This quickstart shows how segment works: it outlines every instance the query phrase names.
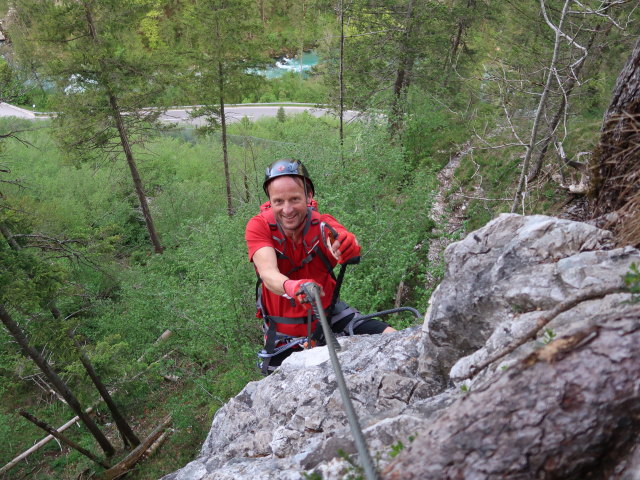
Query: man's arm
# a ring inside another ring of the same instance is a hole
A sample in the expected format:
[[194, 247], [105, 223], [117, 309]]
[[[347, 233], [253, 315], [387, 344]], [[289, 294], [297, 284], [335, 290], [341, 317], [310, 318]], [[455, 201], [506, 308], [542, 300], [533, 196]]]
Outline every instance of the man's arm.
[[279, 271], [277, 263], [275, 248], [266, 246], [258, 249], [254, 254], [252, 260], [264, 285], [272, 292], [278, 295], [283, 295], [285, 292], [283, 285], [288, 278]]

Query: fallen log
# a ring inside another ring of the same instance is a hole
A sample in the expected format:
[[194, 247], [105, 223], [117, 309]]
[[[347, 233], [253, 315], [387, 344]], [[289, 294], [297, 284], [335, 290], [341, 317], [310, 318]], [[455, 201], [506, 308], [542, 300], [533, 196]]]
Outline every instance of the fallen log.
[[19, 413], [23, 417], [59, 440], [104, 468], [109, 468], [109, 464], [78, 444], [56, 430], [44, 422], [24, 410], [20, 410]]
[[[49, 435], [44, 438], [35, 444], [27, 450], [17, 456], [1, 468], [0, 469], [0, 474], [3, 474], [16, 465], [22, 460], [28, 457], [28, 456], [41, 448], [54, 438], [54, 435]], [[76, 416], [70, 420], [55, 431], [59, 432], [59, 433], [64, 431], [74, 424], [79, 421], [79, 417]], [[89, 407], [84, 411], [88, 414], [92, 412], [93, 407]]]
[[143, 454], [142, 459], [146, 459], [153, 455], [161, 446], [167, 438], [175, 430], [169, 429], [163, 432], [160, 436], [150, 447], [147, 451]]
[[162, 420], [162, 421], [141, 444], [136, 447], [130, 454], [121, 461], [112, 467], [96, 476], [97, 480], [113, 480], [118, 478], [130, 471], [135, 465], [152, 446], [170, 424], [172, 420], [170, 414]]

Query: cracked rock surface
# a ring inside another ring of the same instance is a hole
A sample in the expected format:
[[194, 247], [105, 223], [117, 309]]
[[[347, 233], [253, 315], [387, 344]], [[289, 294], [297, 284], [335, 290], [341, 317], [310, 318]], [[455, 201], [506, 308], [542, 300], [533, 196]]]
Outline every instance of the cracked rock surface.
[[[532, 479], [539, 478], [640, 480], [640, 305], [630, 302], [631, 295], [618, 287], [632, 262], [640, 264], [640, 252], [632, 248], [612, 249], [611, 234], [587, 224], [549, 217], [504, 214], [445, 250], [446, 274], [432, 299], [424, 324], [392, 334], [341, 338], [342, 350], [338, 356], [367, 444], [382, 478], [501, 478]], [[358, 473], [344, 457], [349, 454], [357, 462], [355, 446], [325, 346], [291, 355], [274, 374], [258, 382], [251, 382], [216, 413], [208, 436], [197, 458], [181, 469], [166, 476], [164, 480], [301, 479], [313, 473], [326, 480], [341, 479]], [[580, 302], [554, 316], [536, 338], [509, 352], [505, 349], [560, 303], [580, 292], [614, 288], [615, 292]], [[505, 354], [463, 384], [454, 383], [497, 352]]]

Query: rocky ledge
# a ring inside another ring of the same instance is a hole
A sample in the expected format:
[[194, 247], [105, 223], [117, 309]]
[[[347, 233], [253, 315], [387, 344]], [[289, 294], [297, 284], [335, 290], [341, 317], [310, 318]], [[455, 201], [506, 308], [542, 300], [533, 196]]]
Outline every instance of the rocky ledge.
[[[640, 265], [640, 252], [632, 248], [613, 248], [611, 233], [586, 224], [542, 216], [524, 216], [504, 214], [445, 250], [446, 275], [433, 296], [423, 325], [389, 335], [342, 338], [339, 358], [366, 440], [382, 478], [396, 479], [489, 478], [581, 478], [640, 479], [640, 303], [634, 303], [621, 280], [633, 262]], [[325, 347], [294, 354], [272, 376], [249, 384], [216, 413], [209, 434], [198, 457], [183, 468], [166, 476], [164, 480], [298, 479], [309, 478], [340, 479], [359, 474], [357, 453]]]

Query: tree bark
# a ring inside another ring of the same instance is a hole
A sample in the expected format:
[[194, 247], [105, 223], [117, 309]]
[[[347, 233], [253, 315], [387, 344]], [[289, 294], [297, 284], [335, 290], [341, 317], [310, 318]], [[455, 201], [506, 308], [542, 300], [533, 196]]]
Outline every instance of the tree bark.
[[393, 94], [393, 102], [391, 107], [390, 124], [390, 133], [392, 138], [396, 136], [400, 131], [403, 125], [404, 103], [406, 92], [409, 86], [411, 73], [413, 66], [415, 56], [412, 52], [413, 47], [410, 44], [414, 26], [414, 8], [415, 0], [409, 0], [405, 18], [405, 30], [400, 47], [399, 63], [396, 72], [396, 79], [394, 83]]
[[135, 465], [162, 434], [172, 421], [171, 416], [167, 416], [162, 421], [141, 444], [136, 447], [127, 457], [109, 469], [101, 473], [97, 478], [101, 480], [114, 480], [121, 477], [134, 467]]
[[385, 470], [384, 479], [459, 479], [463, 478], [560, 479], [611, 478], [615, 472], [616, 478], [633, 478], [633, 471], [621, 472], [637, 448], [640, 429], [640, 392], [638, 385], [640, 370], [637, 348], [640, 343], [640, 306], [634, 306], [601, 317], [596, 325], [568, 337], [559, 338], [533, 353], [519, 364], [500, 374], [490, 382], [465, 395], [424, 431], [418, 432], [416, 438]]
[[140, 441], [120, 412], [108, 391], [100, 379], [91, 362], [76, 339], [70, 331], [69, 336], [74, 343], [81, 362], [95, 386], [108, 408], [114, 420], [122, 438], [125, 447], [131, 444], [135, 446], [139, 445]]
[[220, 110], [221, 132], [222, 138], [223, 158], [224, 172], [226, 192], [228, 217], [232, 217], [234, 213], [233, 206], [231, 189], [230, 176], [228, 157], [227, 131], [226, 128], [226, 117], [224, 109], [225, 105], [224, 90], [224, 70], [222, 62], [218, 61], [219, 100]]
[[475, 0], [467, 0], [467, 6], [468, 13], [462, 16], [458, 21], [455, 34], [453, 39], [451, 48], [447, 59], [444, 66], [443, 79], [443, 86], [447, 87], [449, 75], [449, 68], [456, 68], [456, 60], [457, 53], [462, 42], [462, 38], [468, 27], [469, 19], [472, 15], [471, 11], [475, 6]]
[[113, 94], [109, 94], [109, 100], [113, 115], [120, 138], [121, 143], [134, 185], [135, 190], [138, 197], [145, 222], [155, 253], [159, 254], [163, 253], [163, 248], [158, 237], [143, 187], [142, 183], [133, 154], [124, 122], [116, 98]]
[[590, 217], [595, 218], [613, 211], [621, 210], [627, 220], [618, 224], [616, 229], [622, 242], [634, 245], [640, 245], [640, 195], [637, 188], [640, 183], [640, 165], [637, 158], [640, 153], [640, 37], [618, 78], [614, 90], [611, 103], [604, 118], [600, 139], [591, 159], [591, 170], [593, 199]]
[[16, 251], [20, 250], [20, 245], [16, 242], [15, 238], [9, 229], [4, 223], [0, 223], [0, 232], [5, 238], [11, 249], [15, 250]]
[[339, 16], [340, 26], [340, 52], [339, 75], [339, 136], [340, 146], [341, 164], [344, 168], [344, 103], [345, 99], [344, 70], [344, 47], [345, 43], [344, 24], [344, 0], [340, 0], [340, 6], [339, 4], [340, 12]]
[[46, 361], [34, 348], [30, 346], [28, 340], [18, 325], [11, 317], [2, 304], [0, 304], [0, 319], [10, 333], [20, 346], [25, 354], [32, 359], [50, 381], [54, 387], [62, 396], [71, 408], [87, 427], [108, 457], [114, 454], [115, 450], [108, 440], [89, 416], [85, 412], [76, 398], [64, 382], [53, 370]]
[[[32, 453], [38, 450], [45, 445], [55, 437], [50, 434], [19, 455], [14, 458], [0, 469], [0, 475], [6, 472], [12, 468], [16, 465], [22, 460], [28, 457]], [[76, 416], [70, 420], [60, 427], [55, 430], [58, 432], [62, 432], [78, 422], [79, 418]], [[85, 410], [86, 413], [91, 413], [94, 407], [90, 407]]]
[[70, 447], [74, 449], [94, 462], [106, 469], [110, 468], [110, 465], [97, 457], [89, 451], [69, 439], [64, 435], [44, 422], [38, 419], [24, 410], [20, 410], [19, 414], [54, 437], [58, 439]]

